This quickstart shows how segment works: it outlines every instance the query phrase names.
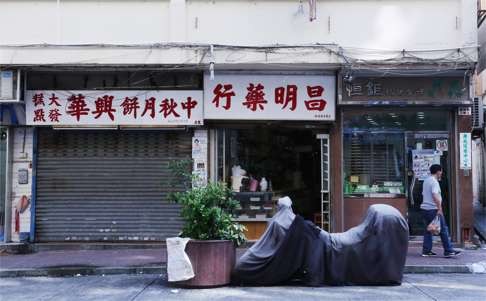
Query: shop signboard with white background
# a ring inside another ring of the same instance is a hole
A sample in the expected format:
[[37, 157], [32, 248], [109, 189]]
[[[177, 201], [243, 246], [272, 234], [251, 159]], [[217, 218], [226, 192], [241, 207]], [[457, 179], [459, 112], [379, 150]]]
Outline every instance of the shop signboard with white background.
[[26, 94], [26, 124], [32, 125], [73, 126], [94, 125], [99, 126], [132, 125], [159, 126], [182, 125], [203, 125], [203, 92], [199, 90], [173, 91], [137, 91], [133, 90], [121, 91], [107, 91], [85, 90], [74, 91], [48, 90], [37, 91], [29, 90]]
[[212, 81], [209, 76], [205, 74], [204, 83], [204, 119], [223, 120], [296, 120], [335, 121], [335, 76], [327, 75], [260, 75], [238, 74], [217, 74]]

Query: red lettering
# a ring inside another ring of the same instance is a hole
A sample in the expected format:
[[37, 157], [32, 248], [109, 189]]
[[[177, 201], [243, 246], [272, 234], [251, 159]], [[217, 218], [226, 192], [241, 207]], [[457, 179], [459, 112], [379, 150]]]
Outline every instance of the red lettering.
[[92, 112], [92, 114], [96, 114], [95, 119], [97, 119], [104, 113], [108, 114], [109, 118], [113, 121], [114, 121], [114, 115], [113, 113], [117, 111], [112, 107], [112, 102], [114, 98], [114, 96], [104, 95], [103, 97], [99, 97], [95, 102], [96, 108], [96, 110]]
[[147, 112], [148, 111], [150, 110], [150, 112], [149, 116], [153, 119], [155, 116], [155, 100], [157, 100], [153, 97], [149, 97], [151, 98], [145, 100], [145, 107], [143, 112], [141, 116], [143, 117]]
[[53, 105], [53, 104], [57, 106], [61, 106], [61, 105], [57, 100], [59, 99], [53, 92], [52, 95], [49, 99], [50, 101], [49, 106]]
[[40, 94], [34, 94], [32, 98], [32, 100], [34, 104], [36, 107], [41, 105], [43, 106], [45, 105], [44, 101], [44, 97], [43, 93], [38, 93]]
[[44, 110], [42, 109], [38, 109], [34, 111], [35, 116], [33, 120], [35, 122], [45, 122], [44, 114]]
[[59, 109], [56, 108], [49, 111], [49, 118], [51, 122], [59, 122], [59, 118], [62, 114], [60, 113]]
[[311, 100], [305, 101], [305, 105], [308, 111], [322, 111], [324, 110], [327, 103], [325, 100], [321, 99], [316, 99], [318, 100]]
[[283, 104], [282, 110], [283, 109], [285, 109], [290, 102], [290, 110], [293, 111], [296, 109], [297, 103], [297, 86], [295, 85], [287, 85], [286, 90], [285, 87], [277, 87], [275, 90], [275, 103], [278, 104]]
[[69, 97], [68, 102], [70, 103], [66, 112], [68, 114], [72, 116], [75, 116], [78, 122], [79, 122], [80, 118], [80, 116], [84, 115], [88, 115], [89, 110], [90, 109], [86, 107], [87, 105], [85, 101], [85, 96], [81, 94], [75, 95], [74, 94]]
[[308, 96], [312, 98], [313, 97], [322, 97], [324, 90], [325, 89], [321, 86], [307, 86], [307, 92]]
[[215, 96], [214, 97], [212, 101], [212, 103], [214, 103], [216, 107], [219, 107], [220, 103], [220, 98], [226, 98], [226, 102], [224, 106], [221, 107], [225, 109], [225, 110], [229, 110], [231, 106], [231, 98], [236, 95], [235, 94], [233, 90], [232, 92], [233, 86], [232, 84], [219, 84], [214, 88], [213, 92]]
[[123, 107], [123, 115], [132, 114], [135, 120], [137, 116], [137, 109], [139, 109], [140, 108], [137, 97], [133, 97], [133, 98], [126, 97], [125, 99], [120, 106]]
[[171, 114], [175, 116], [173, 117], [180, 117], [180, 116], [175, 110], [176, 106], [177, 108], [177, 103], [172, 98], [168, 99], [167, 98], [163, 100], [160, 106], [162, 109], [158, 112], [163, 113], [165, 119], [166, 118]]
[[245, 105], [249, 110], [256, 111], [258, 107], [259, 109], [264, 110], [264, 106], [262, 106], [268, 102], [268, 101], [264, 99], [265, 94], [263, 90], [264, 86], [260, 83], [255, 86], [252, 82], [251, 82], [247, 88], [248, 92], [245, 98], [247, 100], [241, 104]]
[[[310, 99], [304, 102], [307, 109], [307, 110], [312, 111], [323, 111], [325, 108], [327, 104], [326, 100], [325, 100], [321, 98], [317, 99]], [[315, 98], [322, 97], [324, 90], [325, 89], [321, 86], [307, 86], [307, 93], [310, 98]]]
[[187, 97], [187, 98], [186, 102], [182, 102], [181, 105], [183, 109], [187, 111], [188, 120], [189, 119], [191, 118], [191, 111], [196, 107], [197, 103], [198, 102], [194, 100], [193, 101], [191, 97]]

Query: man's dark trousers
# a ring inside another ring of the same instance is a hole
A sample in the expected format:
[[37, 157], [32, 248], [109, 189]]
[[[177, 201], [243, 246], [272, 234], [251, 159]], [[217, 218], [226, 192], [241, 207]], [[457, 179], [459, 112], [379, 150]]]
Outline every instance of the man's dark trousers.
[[[440, 235], [444, 251], [444, 253], [448, 252], [452, 252], [453, 250], [449, 236], [449, 231], [445, 219], [443, 215], [439, 215], [441, 231], [440, 229]], [[432, 248], [432, 234], [425, 229], [423, 243], [423, 253], [431, 252]], [[426, 210], [422, 209], [422, 212], [425, 223], [425, 228], [429, 225], [436, 216], [438, 210]]]

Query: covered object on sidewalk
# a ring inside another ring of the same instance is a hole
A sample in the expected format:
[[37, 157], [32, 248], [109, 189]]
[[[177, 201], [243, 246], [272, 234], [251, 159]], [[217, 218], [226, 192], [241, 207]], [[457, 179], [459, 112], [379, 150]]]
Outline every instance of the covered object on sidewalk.
[[342, 233], [328, 233], [315, 226], [302, 218], [294, 215], [290, 206], [279, 202], [279, 211], [269, 224], [267, 230], [258, 242], [243, 255], [237, 263], [234, 274], [234, 283], [246, 285], [275, 285], [298, 279], [304, 284], [314, 286], [325, 285], [396, 285], [401, 284], [408, 246], [408, 228], [407, 223], [401, 214], [391, 206], [379, 204], [370, 207], [364, 220], [360, 225]]

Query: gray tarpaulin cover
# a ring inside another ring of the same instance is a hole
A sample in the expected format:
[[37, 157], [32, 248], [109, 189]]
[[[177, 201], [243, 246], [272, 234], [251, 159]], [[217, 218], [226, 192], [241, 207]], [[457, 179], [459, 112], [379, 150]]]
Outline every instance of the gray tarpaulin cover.
[[264, 234], [237, 262], [234, 273], [234, 280], [235, 284], [252, 285], [274, 285], [286, 283], [297, 279], [304, 284], [315, 286], [327, 284], [332, 285], [350, 285], [354, 284], [375, 285], [392, 285], [401, 284], [408, 246], [408, 227], [407, 223], [399, 211], [388, 205], [379, 204], [370, 206], [363, 222], [359, 225], [343, 233], [329, 233], [304, 220], [292, 212], [290, 198], [279, 199], [278, 212], [270, 222]]

